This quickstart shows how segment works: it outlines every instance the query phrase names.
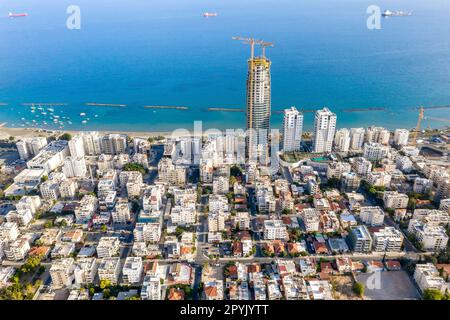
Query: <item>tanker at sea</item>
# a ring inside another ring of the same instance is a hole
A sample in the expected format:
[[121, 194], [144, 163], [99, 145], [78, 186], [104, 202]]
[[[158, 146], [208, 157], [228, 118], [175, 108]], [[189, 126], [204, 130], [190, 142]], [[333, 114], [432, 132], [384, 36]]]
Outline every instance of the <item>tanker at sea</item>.
[[411, 16], [412, 14], [412, 12], [399, 11], [395, 11], [385, 10], [382, 14], [383, 17], [392, 17], [407, 16]]

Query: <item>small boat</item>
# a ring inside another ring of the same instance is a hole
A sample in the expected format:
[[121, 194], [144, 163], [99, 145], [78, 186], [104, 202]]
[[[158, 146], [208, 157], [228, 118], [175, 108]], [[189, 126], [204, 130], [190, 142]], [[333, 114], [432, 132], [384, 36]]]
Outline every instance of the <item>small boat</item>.
[[83, 120], [82, 123], [85, 124], [88, 122], [85, 120]]
[[205, 12], [204, 14], [203, 12], [203, 17], [207, 18], [212, 17], [217, 17], [218, 15], [218, 13], [214, 12]]
[[9, 12], [9, 15], [7, 15], [11, 18], [24, 17], [28, 16], [28, 13], [15, 13]]
[[83, 112], [78, 115], [82, 116], [86, 116], [86, 113]]

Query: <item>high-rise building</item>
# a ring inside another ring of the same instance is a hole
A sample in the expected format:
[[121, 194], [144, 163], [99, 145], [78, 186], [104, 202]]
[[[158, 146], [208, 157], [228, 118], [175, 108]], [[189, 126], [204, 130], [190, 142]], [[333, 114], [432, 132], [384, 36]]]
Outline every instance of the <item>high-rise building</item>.
[[404, 146], [408, 145], [409, 134], [409, 130], [405, 129], [396, 129], [394, 133], [394, 144], [397, 146]]
[[348, 152], [350, 147], [350, 132], [348, 129], [344, 128], [339, 130], [338, 130], [335, 135], [334, 144], [335, 146], [335, 150], [341, 152]]
[[263, 159], [268, 159], [268, 138], [270, 126], [271, 100], [271, 78], [270, 71], [271, 61], [264, 56], [256, 57], [252, 56], [248, 61], [247, 92], [246, 128], [248, 132], [247, 143], [247, 158], [254, 159], [259, 156]]
[[317, 110], [315, 114], [314, 129], [313, 148], [313, 152], [319, 153], [324, 152], [331, 152], [336, 128], [336, 121], [337, 119], [336, 114], [332, 113], [328, 108], [324, 108], [320, 110]]
[[365, 134], [365, 129], [363, 128], [351, 128], [350, 131], [350, 149], [355, 151], [356, 150], [361, 150], [363, 146], [364, 142]]
[[75, 135], [71, 140], [69, 140], [68, 144], [71, 156], [75, 158], [85, 157], [85, 152], [84, 145], [83, 136], [79, 135]]
[[302, 134], [303, 118], [303, 114], [294, 107], [289, 108], [284, 110], [283, 127], [283, 151], [296, 151], [300, 149], [300, 146]]

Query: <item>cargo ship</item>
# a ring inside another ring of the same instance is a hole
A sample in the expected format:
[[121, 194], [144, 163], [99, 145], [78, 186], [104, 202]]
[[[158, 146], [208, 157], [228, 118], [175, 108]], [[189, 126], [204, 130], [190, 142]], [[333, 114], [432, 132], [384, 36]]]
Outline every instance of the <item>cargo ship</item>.
[[9, 17], [12, 18], [20, 17], [24, 17], [28, 16], [28, 13], [15, 13], [9, 12]]
[[385, 10], [382, 14], [383, 17], [392, 17], [407, 16], [411, 16], [412, 14], [412, 12], [399, 11], [395, 11]]
[[207, 18], [210, 17], [217, 17], [218, 15], [218, 13], [214, 12], [205, 12], [204, 14], [203, 12], [203, 17]]

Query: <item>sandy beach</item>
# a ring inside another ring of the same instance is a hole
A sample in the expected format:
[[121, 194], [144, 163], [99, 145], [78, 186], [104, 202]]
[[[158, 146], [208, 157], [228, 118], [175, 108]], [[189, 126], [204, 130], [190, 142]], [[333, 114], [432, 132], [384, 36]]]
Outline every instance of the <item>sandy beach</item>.
[[[46, 136], [46, 137], [65, 133], [69, 133], [75, 135], [81, 132], [89, 132], [85, 130], [54, 130], [38, 128], [14, 128], [6, 127], [6, 123], [2, 123], [0, 126], [0, 139], [7, 139], [12, 136], [17, 140], [17, 139], [36, 136]], [[125, 134], [132, 138], [135, 137], [140, 137], [144, 138], [160, 136], [169, 137], [178, 137], [187, 135], [185, 131], [164, 131], [116, 131], [94, 130], [88, 130], [91, 131], [96, 131], [102, 134], [115, 133]], [[205, 132], [203, 130], [203, 135]]]

